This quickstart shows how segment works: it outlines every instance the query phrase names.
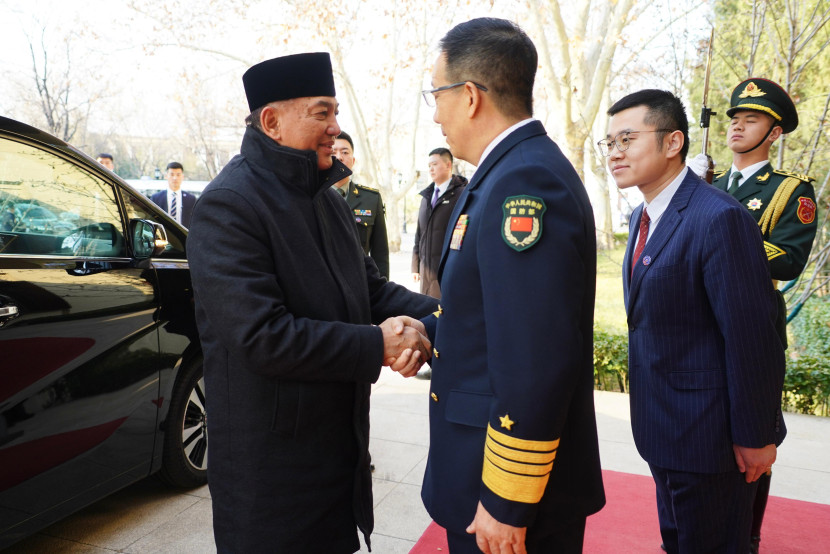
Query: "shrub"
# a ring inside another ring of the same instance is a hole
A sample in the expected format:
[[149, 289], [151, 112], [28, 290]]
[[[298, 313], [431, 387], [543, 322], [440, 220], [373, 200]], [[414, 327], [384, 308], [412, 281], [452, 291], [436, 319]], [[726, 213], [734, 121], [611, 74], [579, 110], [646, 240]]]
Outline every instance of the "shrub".
[[812, 295], [788, 326], [790, 332], [793, 339], [791, 349], [800, 356], [817, 357], [830, 356], [830, 296], [817, 297]]
[[624, 392], [628, 392], [628, 339], [626, 335], [608, 333], [600, 329], [594, 329], [594, 352], [593, 356], [595, 381], [595, 388], [599, 390], [606, 390]]
[[783, 401], [782, 406], [784, 410], [807, 414], [827, 416], [830, 402], [830, 364], [826, 357], [801, 356], [797, 358], [791, 358], [787, 360], [787, 369], [785, 377]]

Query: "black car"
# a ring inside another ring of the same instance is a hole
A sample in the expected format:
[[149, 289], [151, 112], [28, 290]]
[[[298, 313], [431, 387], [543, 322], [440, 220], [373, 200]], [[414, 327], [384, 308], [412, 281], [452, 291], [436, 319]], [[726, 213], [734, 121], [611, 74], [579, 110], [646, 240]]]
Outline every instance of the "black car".
[[194, 487], [206, 483], [207, 435], [201, 349], [195, 323], [192, 288], [185, 250], [187, 231], [136, 190], [83, 153], [48, 134], [11, 119], [0, 117], [0, 549], [107, 495], [156, 472], [173, 486]]

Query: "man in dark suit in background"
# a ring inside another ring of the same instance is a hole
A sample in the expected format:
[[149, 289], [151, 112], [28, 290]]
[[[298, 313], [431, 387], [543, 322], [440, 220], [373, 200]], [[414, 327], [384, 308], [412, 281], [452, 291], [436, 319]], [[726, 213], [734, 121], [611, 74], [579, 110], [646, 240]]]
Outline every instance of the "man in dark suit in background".
[[433, 69], [432, 89], [423, 93], [456, 156], [478, 167], [455, 205], [437, 273], [442, 295], [440, 310], [424, 320], [434, 343], [430, 399], [430, 448], [421, 496], [432, 519], [447, 529], [450, 553], [581, 553], [586, 516], [599, 510], [604, 502], [593, 399], [593, 312], [595, 296], [596, 252], [593, 214], [584, 186], [569, 162], [532, 114], [532, 93], [537, 65], [536, 49], [529, 37], [513, 22], [483, 17], [458, 25], [441, 40], [441, 52]]
[[744, 208], [728, 194], [709, 186], [684, 166], [688, 147], [688, 122], [681, 101], [667, 91], [645, 90], [627, 96], [611, 106], [608, 136], [597, 144], [608, 159], [609, 170], [621, 189], [638, 186], [646, 201], [632, 213], [632, 228], [623, 265], [623, 282], [629, 332], [631, 422], [636, 446], [649, 465], [656, 484], [658, 513], [665, 548], [670, 554], [706, 552], [747, 553], [752, 504], [759, 477], [772, 466], [786, 432], [780, 408], [784, 374], [783, 348], [775, 328], [777, 306], [758, 227]]
[[168, 183], [168, 189], [157, 193], [151, 196], [151, 200], [157, 205], [163, 209], [174, 219], [184, 227], [189, 229], [194, 206], [197, 198], [185, 191], [181, 190], [181, 186], [183, 179], [183, 166], [178, 162], [171, 162], [167, 165], [166, 172], [166, 176]]
[[440, 288], [437, 278], [437, 271], [449, 219], [461, 192], [467, 183], [466, 177], [452, 174], [453, 156], [448, 148], [436, 148], [430, 152], [428, 164], [430, 177], [434, 181], [419, 193], [422, 197], [414, 241], [411, 268], [414, 280], [420, 283], [420, 292], [440, 299]]
[[[350, 176], [343, 179], [334, 185], [335, 189], [346, 199], [353, 216], [364, 252], [374, 260], [381, 274], [389, 280], [390, 271], [388, 241], [385, 217], [385, 209], [380, 191], [376, 189], [360, 185], [354, 182]], [[348, 133], [341, 131], [340, 135], [336, 138], [333, 150], [335, 157], [351, 170], [356, 162], [354, 155], [354, 145], [352, 139]]]

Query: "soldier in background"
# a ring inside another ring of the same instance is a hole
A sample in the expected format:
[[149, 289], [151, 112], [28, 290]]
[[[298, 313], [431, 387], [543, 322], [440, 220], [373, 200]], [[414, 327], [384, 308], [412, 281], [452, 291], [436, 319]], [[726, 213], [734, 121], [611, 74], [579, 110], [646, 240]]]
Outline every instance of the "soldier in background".
[[[388, 279], [390, 275], [389, 254], [384, 205], [380, 192], [376, 189], [360, 185], [354, 182], [350, 176], [334, 184], [335, 189], [346, 199], [354, 218], [364, 252], [374, 260], [381, 274]], [[334, 155], [351, 170], [355, 163], [353, 139], [344, 131], [335, 140]]]
[[[730, 108], [726, 112], [731, 119], [727, 134], [727, 145], [733, 152], [733, 161], [730, 169], [715, 175], [713, 185], [731, 195], [747, 208], [761, 228], [771, 276], [776, 289], [779, 281], [790, 281], [798, 278], [806, 266], [817, 229], [815, 194], [810, 177], [774, 169], [769, 160], [771, 147], [780, 136], [794, 131], [798, 124], [797, 111], [791, 97], [777, 84], [764, 78], [750, 78], [737, 85], [731, 96]], [[751, 552], [758, 553], [761, 526], [769, 492], [771, 471], [760, 478], [755, 502], [751, 535]], [[786, 349], [786, 307], [783, 296], [779, 291], [778, 330]], [[700, 160], [696, 159], [691, 165], [700, 175]]]

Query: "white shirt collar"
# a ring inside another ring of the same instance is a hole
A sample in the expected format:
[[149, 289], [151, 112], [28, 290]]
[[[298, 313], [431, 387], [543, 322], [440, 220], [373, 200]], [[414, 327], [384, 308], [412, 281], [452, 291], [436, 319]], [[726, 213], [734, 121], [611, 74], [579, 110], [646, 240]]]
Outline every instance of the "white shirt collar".
[[[484, 150], [480, 158], [477, 168], [481, 166], [486, 158], [498, 145], [503, 140], [514, 131], [536, 120], [531, 117], [517, 123], [506, 129], [491, 141], [491, 142]], [[475, 170], [468, 181], [471, 183], [475, 175]]]
[[766, 165], [769, 163], [769, 160], [767, 159], [748, 166], [742, 170], [737, 170], [737, 167], [733, 164], [730, 171], [730, 180], [727, 182], [731, 183], [731, 175], [738, 171], [742, 174], [738, 184], [739, 188], [743, 184], [756, 173]]
[[674, 195], [685, 178], [689, 169], [688, 166], [684, 166], [683, 170], [679, 173], [677, 177], [650, 202], [644, 202], [644, 207], [647, 208], [650, 220], [648, 237], [651, 237], [661, 217], [670, 203]]
[[451, 176], [449, 179], [448, 179], [444, 182], [440, 184], [435, 183], [435, 189], [439, 191], [438, 194], [441, 195], [445, 192], [452, 178]]

